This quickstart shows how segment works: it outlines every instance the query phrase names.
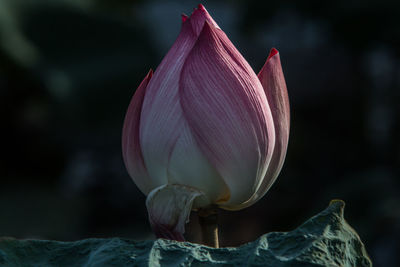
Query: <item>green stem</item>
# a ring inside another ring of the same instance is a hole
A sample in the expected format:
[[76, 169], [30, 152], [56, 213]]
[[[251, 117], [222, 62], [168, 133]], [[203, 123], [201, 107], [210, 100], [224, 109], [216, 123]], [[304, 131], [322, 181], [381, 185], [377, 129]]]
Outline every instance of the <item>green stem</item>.
[[218, 212], [218, 208], [215, 206], [211, 206], [206, 208], [201, 209], [198, 211], [199, 223], [201, 228], [202, 244], [212, 247], [217, 248], [219, 248], [218, 229], [217, 218]]

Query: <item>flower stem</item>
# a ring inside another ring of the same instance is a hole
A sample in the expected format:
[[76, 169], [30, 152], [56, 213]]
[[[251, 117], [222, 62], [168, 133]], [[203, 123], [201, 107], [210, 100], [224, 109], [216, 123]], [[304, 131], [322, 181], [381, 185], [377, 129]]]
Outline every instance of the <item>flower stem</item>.
[[217, 218], [218, 212], [218, 208], [215, 206], [210, 206], [210, 207], [199, 209], [198, 214], [199, 222], [201, 229], [202, 244], [212, 247], [217, 248], [219, 248], [218, 229]]

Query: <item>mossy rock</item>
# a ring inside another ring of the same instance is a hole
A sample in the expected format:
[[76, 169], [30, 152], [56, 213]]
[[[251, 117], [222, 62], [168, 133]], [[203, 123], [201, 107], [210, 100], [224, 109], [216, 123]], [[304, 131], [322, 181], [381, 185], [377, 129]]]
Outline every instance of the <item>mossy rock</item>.
[[239, 247], [223, 248], [218, 249], [187, 242], [179, 242], [161, 239], [153, 241], [137, 241], [121, 238], [99, 239], [88, 239], [72, 242], [67, 242], [40, 240], [19, 240], [11, 238], [0, 238], [0, 266], [145, 266], [271, 266], [275, 267], [284, 266], [373, 266], [358, 235], [343, 217], [344, 207], [344, 201], [335, 200], [325, 210], [310, 219], [296, 229], [290, 232], [274, 232], [263, 235], [255, 241]]

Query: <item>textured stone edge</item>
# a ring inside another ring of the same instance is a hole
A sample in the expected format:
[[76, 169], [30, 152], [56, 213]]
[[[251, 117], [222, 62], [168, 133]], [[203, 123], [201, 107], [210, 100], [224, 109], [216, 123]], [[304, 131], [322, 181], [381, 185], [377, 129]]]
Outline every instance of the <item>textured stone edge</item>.
[[270, 266], [372, 266], [372, 263], [359, 236], [344, 218], [344, 202], [340, 200], [333, 200], [326, 209], [314, 216], [292, 231], [288, 232], [274, 232], [266, 234], [254, 241], [238, 247], [229, 247], [217, 249], [197, 244], [160, 239], [153, 241], [137, 241], [120, 238], [93, 238], [70, 242], [39, 240], [18, 240], [14, 238], [0, 238], [0, 266], [10, 266], [72, 266], [80, 266], [84, 265], [97, 266], [112, 264], [119, 266], [128, 266], [139, 262], [154, 265], [172, 264], [177, 265], [182, 264], [186, 266], [193, 264], [235, 265]]

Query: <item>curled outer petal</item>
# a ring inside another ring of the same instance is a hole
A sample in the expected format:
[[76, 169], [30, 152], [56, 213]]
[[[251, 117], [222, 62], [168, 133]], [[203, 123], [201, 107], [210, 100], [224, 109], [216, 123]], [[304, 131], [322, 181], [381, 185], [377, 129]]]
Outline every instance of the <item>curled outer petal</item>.
[[274, 125], [265, 94], [260, 81], [244, 59], [231, 43], [223, 32], [211, 24], [206, 22], [193, 48], [187, 58], [181, 74], [180, 85], [180, 99], [184, 115], [201, 150], [215, 167], [223, 178], [231, 193], [231, 198], [224, 203], [219, 203], [220, 207], [227, 209], [235, 209], [240, 204], [248, 201], [260, 186], [271, 158], [274, 145]]
[[182, 185], [171, 185], [167, 184], [156, 188], [150, 192], [146, 200], [146, 206], [148, 211], [150, 223], [155, 234], [158, 238], [162, 238], [180, 241], [184, 241], [184, 237], [183, 235], [185, 231], [184, 226], [188, 221], [193, 202], [197, 198], [203, 196], [203, 193], [194, 188], [189, 187]]
[[290, 122], [290, 111], [288, 94], [285, 80], [278, 51], [274, 48], [272, 48], [266, 62], [260, 71], [258, 77], [265, 91], [274, 121], [275, 135], [275, 145], [273, 155], [266, 174], [262, 184], [250, 201], [243, 206], [243, 208], [251, 205], [258, 200], [262, 198], [275, 181], [279, 174], [283, 165], [288, 145]]
[[143, 193], [147, 194], [153, 187], [152, 183], [147, 171], [142, 154], [139, 133], [139, 129], [142, 106], [148, 84], [151, 79], [153, 73], [151, 69], [135, 92], [135, 93], [131, 101], [126, 114], [122, 134], [122, 149], [124, 162], [129, 174]]

